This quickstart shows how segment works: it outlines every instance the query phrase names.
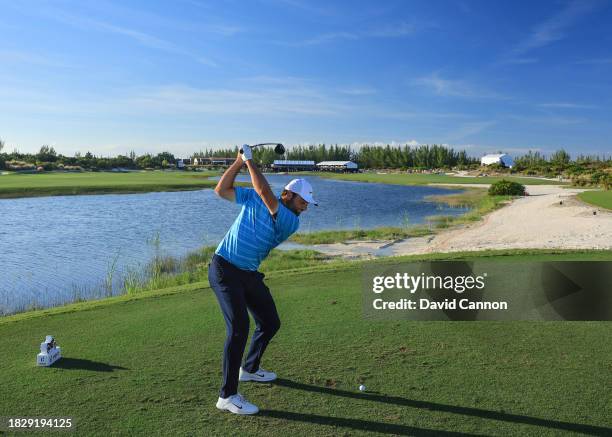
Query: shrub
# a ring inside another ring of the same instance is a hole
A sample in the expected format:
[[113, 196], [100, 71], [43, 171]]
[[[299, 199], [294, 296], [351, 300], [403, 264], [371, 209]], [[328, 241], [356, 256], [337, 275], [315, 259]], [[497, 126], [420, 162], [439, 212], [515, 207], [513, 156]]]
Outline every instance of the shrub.
[[604, 171], [596, 171], [595, 173], [591, 174], [590, 179], [591, 177], [591, 185], [596, 186], [600, 186], [606, 190], [610, 190], [610, 185], [612, 185], [612, 174]]
[[521, 196], [525, 195], [525, 186], [519, 183], [503, 179], [496, 182], [491, 185], [488, 191], [488, 195], [504, 195]]
[[594, 173], [587, 173], [579, 175], [572, 175], [571, 181], [574, 186], [583, 187], [600, 187], [605, 190], [609, 190], [612, 186], [612, 173], [602, 171], [598, 171]]
[[41, 162], [39, 161], [36, 163], [38, 172], [38, 168], [41, 168], [45, 171], [51, 171], [55, 170], [56, 166], [56, 164], [51, 162]]
[[606, 173], [602, 175], [601, 175], [598, 180], [599, 185], [605, 190], [607, 191], [611, 189], [612, 185], [612, 173]]
[[573, 176], [571, 179], [572, 185], [580, 187], [583, 187], [588, 185], [588, 181], [583, 177], [577, 176]]
[[80, 166], [64, 165], [63, 170], [66, 171], [77, 171], [81, 172], [85, 170]]
[[505, 166], [499, 163], [495, 163], [484, 166], [481, 166], [482, 170], [491, 172], [494, 171], [499, 172], [503, 172], [506, 168]]
[[33, 164], [22, 161], [12, 160], [8, 161], [6, 161], [6, 168], [9, 170], [19, 171], [22, 170], [35, 170], [36, 168], [37, 167]]

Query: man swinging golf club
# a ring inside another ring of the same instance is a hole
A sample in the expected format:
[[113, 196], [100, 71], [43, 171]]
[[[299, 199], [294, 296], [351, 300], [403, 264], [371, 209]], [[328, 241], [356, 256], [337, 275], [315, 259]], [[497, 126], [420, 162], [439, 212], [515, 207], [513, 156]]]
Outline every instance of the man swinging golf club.
[[[258, 407], [247, 401], [237, 390], [239, 381], [250, 381], [267, 382], [276, 379], [276, 374], [260, 367], [261, 358], [268, 344], [280, 327], [280, 321], [271, 293], [263, 281], [264, 275], [256, 270], [272, 249], [285, 240], [298, 229], [300, 213], [306, 210], [310, 203], [317, 204], [313, 198], [311, 185], [305, 179], [293, 179], [277, 199], [267, 181], [253, 161], [251, 147], [244, 144], [235, 161], [223, 174], [215, 189], [216, 195], [242, 205], [242, 210], [217, 248], [209, 266], [209, 282], [218, 300], [225, 320], [227, 333], [223, 357], [223, 380], [216, 408], [238, 414], [254, 414], [259, 411]], [[254, 189], [234, 186], [235, 178], [243, 164], [247, 165]], [[241, 367], [241, 362], [249, 331], [249, 319], [247, 308], [255, 320], [256, 326], [247, 356]]]

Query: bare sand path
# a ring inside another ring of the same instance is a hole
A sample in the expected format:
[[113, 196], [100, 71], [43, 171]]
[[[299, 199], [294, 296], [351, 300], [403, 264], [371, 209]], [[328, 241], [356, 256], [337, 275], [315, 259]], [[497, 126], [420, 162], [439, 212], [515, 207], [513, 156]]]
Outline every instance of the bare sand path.
[[[491, 249], [517, 249], [521, 248], [554, 249], [612, 249], [612, 212], [598, 207], [587, 205], [576, 198], [576, 194], [586, 190], [543, 185], [527, 185], [528, 196], [514, 200], [508, 205], [487, 215], [479, 222], [441, 232], [434, 236], [411, 238], [395, 242], [373, 241], [312, 245], [307, 247], [332, 255], [340, 255], [350, 258], [364, 258], [441, 252], [472, 251]], [[462, 183], [463, 188], [471, 185]]]

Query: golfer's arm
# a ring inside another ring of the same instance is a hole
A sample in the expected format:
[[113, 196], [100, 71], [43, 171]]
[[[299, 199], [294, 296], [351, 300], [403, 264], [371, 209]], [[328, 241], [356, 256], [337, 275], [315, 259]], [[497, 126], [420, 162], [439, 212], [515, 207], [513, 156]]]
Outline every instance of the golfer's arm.
[[276, 198], [267, 181], [251, 158], [246, 162], [250, 173], [253, 186], [256, 192], [260, 197], [272, 215], [276, 213], [278, 209], [278, 201]]
[[242, 160], [239, 156], [234, 163], [224, 172], [215, 188], [215, 193], [224, 199], [231, 201], [235, 201], [235, 196], [234, 183], [236, 176], [239, 172], [243, 164]]

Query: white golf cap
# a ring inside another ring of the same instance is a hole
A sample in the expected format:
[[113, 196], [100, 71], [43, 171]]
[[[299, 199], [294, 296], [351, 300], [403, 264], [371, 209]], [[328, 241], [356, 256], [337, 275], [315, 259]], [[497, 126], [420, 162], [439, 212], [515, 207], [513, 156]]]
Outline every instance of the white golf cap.
[[285, 191], [286, 190], [290, 191], [299, 195], [307, 202], [318, 206], [318, 204], [312, 196], [313, 192], [312, 187], [310, 183], [304, 179], [298, 179], [300, 178], [291, 180], [285, 187]]

